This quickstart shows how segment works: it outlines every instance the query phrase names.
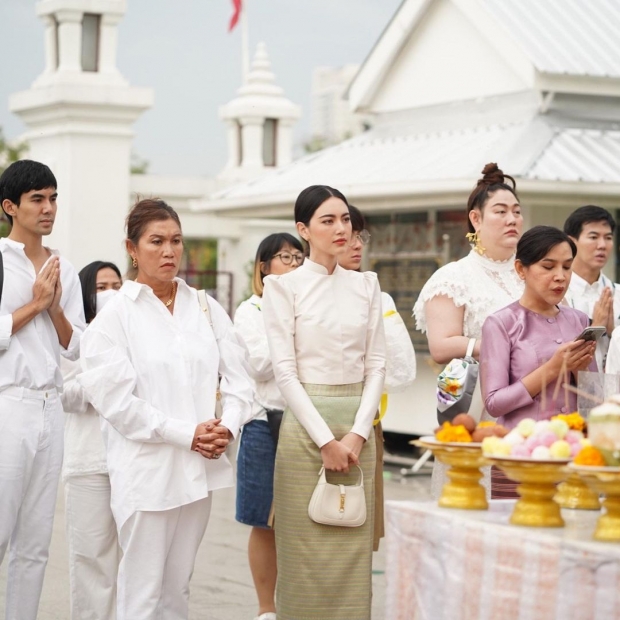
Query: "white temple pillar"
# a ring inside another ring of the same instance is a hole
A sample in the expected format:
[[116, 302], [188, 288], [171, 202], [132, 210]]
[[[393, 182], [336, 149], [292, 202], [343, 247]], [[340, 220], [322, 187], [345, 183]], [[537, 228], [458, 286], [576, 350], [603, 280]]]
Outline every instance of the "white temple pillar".
[[118, 23], [120, 22], [121, 16], [117, 14], [105, 14], [101, 16], [100, 31], [99, 54], [99, 71], [102, 73], [119, 73], [116, 64], [117, 43], [118, 33]]
[[57, 42], [57, 23], [54, 17], [50, 15], [45, 15], [43, 18], [45, 25], [45, 57], [46, 61], [45, 72], [47, 74], [53, 73], [58, 68], [57, 47], [58, 43]]
[[75, 72], [73, 71], [81, 72], [82, 21], [83, 13], [79, 11], [71, 10], [61, 10], [55, 14], [58, 21], [58, 47], [59, 51], [58, 70], [62, 72], [68, 71]]
[[241, 138], [240, 133], [241, 129], [239, 123], [235, 120], [226, 120], [226, 128], [228, 148], [228, 160], [225, 167], [227, 169], [238, 167], [240, 164], [241, 153], [240, 152], [240, 140]]
[[263, 168], [263, 134], [264, 118], [260, 117], [244, 117], [240, 119], [242, 127], [242, 159], [241, 166], [244, 168]]
[[292, 130], [295, 120], [289, 119], [281, 119], [278, 121], [277, 138], [277, 165], [278, 167], [286, 165], [292, 162], [293, 143], [292, 136]]

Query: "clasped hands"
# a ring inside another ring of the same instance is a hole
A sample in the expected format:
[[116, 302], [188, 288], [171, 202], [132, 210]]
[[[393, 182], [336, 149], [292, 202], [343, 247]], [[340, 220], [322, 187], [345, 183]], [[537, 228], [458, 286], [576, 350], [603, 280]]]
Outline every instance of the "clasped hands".
[[592, 326], [604, 326], [609, 336], [613, 331], [615, 326], [614, 315], [614, 300], [612, 291], [609, 287], [605, 287], [602, 292], [598, 300], [594, 305], [592, 317]]
[[212, 419], [197, 425], [191, 447], [191, 450], [197, 452], [207, 459], [219, 459], [221, 455], [226, 449], [233, 437], [231, 431], [226, 427], [222, 425], [220, 419]]
[[359, 456], [365, 440], [360, 435], [350, 432], [343, 437], [340, 441], [334, 439], [323, 445], [320, 450], [323, 463], [325, 469], [335, 471], [348, 473], [350, 464], [355, 465], [359, 465]]

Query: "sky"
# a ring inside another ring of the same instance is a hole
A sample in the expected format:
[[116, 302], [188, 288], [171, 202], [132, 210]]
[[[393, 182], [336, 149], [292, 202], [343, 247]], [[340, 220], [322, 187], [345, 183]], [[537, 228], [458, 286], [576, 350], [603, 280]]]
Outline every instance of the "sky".
[[[218, 117], [218, 107], [233, 98], [241, 83], [241, 49], [240, 28], [228, 33], [228, 23], [232, 13], [232, 0], [127, 0], [127, 12], [119, 28], [118, 67], [130, 85], [154, 88], [155, 105], [135, 123], [134, 153], [149, 162], [149, 172], [158, 174], [187, 175], [215, 175], [222, 169], [227, 159], [225, 127]], [[312, 69], [318, 66], [337, 66], [363, 62], [402, 0], [247, 0], [251, 56], [259, 41], [265, 41], [277, 82], [293, 102], [302, 106], [302, 118], [296, 127], [295, 140], [298, 146], [310, 137], [310, 96]], [[17, 138], [25, 127], [8, 109], [8, 97], [13, 92], [27, 89], [44, 68], [44, 28], [35, 11], [36, 0], [0, 0], [0, 125], [8, 138]]]

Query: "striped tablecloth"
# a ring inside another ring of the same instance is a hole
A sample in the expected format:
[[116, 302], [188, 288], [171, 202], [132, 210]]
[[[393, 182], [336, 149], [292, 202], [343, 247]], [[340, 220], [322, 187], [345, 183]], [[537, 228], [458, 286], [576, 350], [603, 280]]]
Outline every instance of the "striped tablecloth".
[[593, 542], [592, 535], [599, 512], [562, 510], [566, 528], [543, 529], [512, 526], [507, 521], [515, 502], [508, 500], [494, 500], [489, 511], [470, 511], [441, 509], [433, 502], [386, 502], [387, 580], [386, 620], [605, 620], [620, 619], [620, 544]]

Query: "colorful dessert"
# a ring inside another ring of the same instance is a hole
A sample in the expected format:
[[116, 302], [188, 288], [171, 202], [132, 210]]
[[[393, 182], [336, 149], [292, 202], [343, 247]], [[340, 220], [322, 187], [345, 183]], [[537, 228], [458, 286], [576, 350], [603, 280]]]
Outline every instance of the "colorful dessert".
[[483, 453], [487, 456], [529, 458], [536, 460], [565, 460], [574, 457], [581, 449], [586, 441], [581, 431], [571, 429], [567, 421], [557, 416], [550, 420], [538, 421], [528, 418], [521, 420], [518, 425], [503, 437], [488, 437], [483, 440], [482, 445]]

